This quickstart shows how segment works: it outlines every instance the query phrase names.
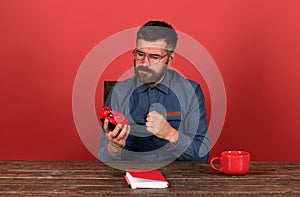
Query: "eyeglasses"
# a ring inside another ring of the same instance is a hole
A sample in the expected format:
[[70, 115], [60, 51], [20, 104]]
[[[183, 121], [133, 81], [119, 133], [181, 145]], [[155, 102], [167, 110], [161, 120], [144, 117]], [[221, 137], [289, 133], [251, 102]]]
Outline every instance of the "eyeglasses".
[[158, 63], [165, 57], [171, 54], [173, 52], [169, 50], [167, 54], [162, 56], [157, 54], [148, 54], [136, 49], [133, 52], [135, 59], [139, 61], [143, 61], [147, 56], [149, 62], [152, 63]]

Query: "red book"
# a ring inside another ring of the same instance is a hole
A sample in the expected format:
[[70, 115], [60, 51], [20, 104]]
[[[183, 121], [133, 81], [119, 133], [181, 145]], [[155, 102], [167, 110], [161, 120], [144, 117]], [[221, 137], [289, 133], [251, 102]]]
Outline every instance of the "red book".
[[143, 188], [167, 188], [169, 185], [168, 181], [165, 178], [159, 170], [127, 170], [127, 171], [124, 177], [128, 185], [130, 185], [132, 189]]

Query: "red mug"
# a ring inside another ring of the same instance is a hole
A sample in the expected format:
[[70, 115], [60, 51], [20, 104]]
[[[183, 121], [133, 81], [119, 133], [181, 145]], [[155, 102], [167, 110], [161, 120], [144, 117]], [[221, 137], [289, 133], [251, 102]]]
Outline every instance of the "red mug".
[[[210, 165], [213, 169], [228, 175], [242, 175], [247, 173], [250, 167], [250, 153], [245, 151], [232, 150], [230, 151], [223, 151], [219, 157], [213, 157], [210, 161]], [[215, 161], [219, 161], [220, 165], [220, 167], [219, 168], [213, 165]]]

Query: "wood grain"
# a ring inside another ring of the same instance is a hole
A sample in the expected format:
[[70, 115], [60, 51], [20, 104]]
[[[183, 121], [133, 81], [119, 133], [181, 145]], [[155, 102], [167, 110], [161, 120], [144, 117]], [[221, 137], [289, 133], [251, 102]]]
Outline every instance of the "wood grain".
[[110, 167], [98, 161], [0, 161], [0, 196], [101, 196], [203, 196], [296, 196], [300, 195], [300, 163], [285, 163], [267, 162], [251, 163], [250, 171], [246, 175], [240, 176], [231, 176], [225, 175], [211, 169], [208, 163], [190, 162], [174, 162], [160, 169], [170, 183], [170, 187], [166, 189], [140, 189], [134, 190], [129, 188], [126, 184], [123, 177], [124, 171]]

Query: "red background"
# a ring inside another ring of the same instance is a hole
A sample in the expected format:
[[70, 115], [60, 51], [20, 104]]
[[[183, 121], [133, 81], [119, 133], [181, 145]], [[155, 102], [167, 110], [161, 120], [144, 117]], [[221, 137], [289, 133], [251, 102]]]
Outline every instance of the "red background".
[[[95, 159], [84, 146], [77, 132], [72, 115], [72, 90], [76, 74], [83, 60], [90, 50], [107, 37], [121, 31], [139, 26], [151, 19], [165, 20], [181, 31], [193, 37], [205, 47], [217, 64], [224, 81], [227, 97], [227, 114], [222, 132], [211, 152], [212, 156], [218, 155], [222, 150], [233, 149], [243, 149], [250, 152], [253, 161], [300, 161], [300, 121], [299, 117], [300, 105], [300, 85], [299, 80], [300, 66], [300, 25], [299, 1], [253, 0], [209, 1], [187, 0], [181, 3], [172, 1], [159, 1], [143, 2], [135, 0], [129, 1], [86, 1], [32, 0], [26, 1], [18, 0], [1, 0], [0, 5], [0, 59], [1, 63], [0, 82], [1, 95], [0, 100], [1, 109], [0, 126], [0, 159], [84, 160]], [[188, 67], [184, 67], [184, 72], [191, 72]], [[115, 80], [109, 77], [104, 80]], [[118, 65], [112, 63], [111, 68]], [[179, 56], [178, 63], [182, 63]]]

